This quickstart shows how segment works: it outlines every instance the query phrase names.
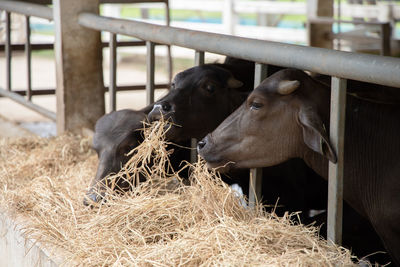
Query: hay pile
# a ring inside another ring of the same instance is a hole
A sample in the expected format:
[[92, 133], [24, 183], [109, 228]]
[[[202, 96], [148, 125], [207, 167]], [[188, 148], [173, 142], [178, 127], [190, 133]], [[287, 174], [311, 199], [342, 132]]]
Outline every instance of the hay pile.
[[[140, 171], [150, 179], [133, 191], [120, 196], [106, 192], [106, 203], [91, 209], [82, 205], [83, 197], [96, 169], [97, 157], [90, 149], [88, 140], [70, 135], [66, 135], [51, 139], [32, 138], [0, 141], [0, 182], [2, 186], [0, 196], [1, 208], [17, 218], [23, 218], [24, 235], [46, 245], [51, 253], [53, 247], [64, 252], [65, 266], [175, 266], [179, 265], [194, 266], [202, 265], [257, 266], [261, 265], [284, 266], [313, 266], [352, 265], [350, 252], [318, 238], [315, 228], [293, 225], [288, 216], [281, 218], [264, 212], [260, 206], [253, 210], [243, 208], [229, 187], [225, 186], [213, 173], [206, 170], [204, 163], [198, 162], [193, 168], [190, 186], [184, 185], [177, 174], [165, 166], [169, 166], [166, 143], [162, 138], [161, 126], [157, 126], [147, 131], [146, 141], [132, 153], [132, 157], [126, 170], [134, 180]], [[153, 164], [147, 164], [152, 159]]]

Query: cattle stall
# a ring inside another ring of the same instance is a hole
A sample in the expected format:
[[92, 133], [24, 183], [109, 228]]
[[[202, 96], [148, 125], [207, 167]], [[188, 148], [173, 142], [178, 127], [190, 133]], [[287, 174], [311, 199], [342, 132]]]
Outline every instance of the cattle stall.
[[[65, 73], [70, 69], [64, 67], [67, 53], [75, 53], [77, 49], [95, 50], [101, 47], [90, 47], [97, 40], [99, 31], [110, 32], [110, 55], [112, 82], [110, 86], [111, 104], [115, 106], [115, 97], [116, 49], [117, 45], [116, 36], [120, 34], [137, 38], [143, 41], [147, 48], [147, 82], [146, 86], [147, 104], [154, 102], [154, 91], [157, 87], [154, 83], [155, 70], [154, 65], [154, 46], [158, 44], [181, 46], [195, 50], [195, 61], [197, 65], [203, 64], [206, 51], [214, 53], [239, 58], [256, 62], [255, 73], [255, 87], [266, 77], [268, 65], [274, 65], [305, 70], [326, 75], [332, 76], [331, 111], [331, 117], [330, 138], [338, 157], [337, 164], [329, 163], [328, 226], [328, 238], [334, 242], [340, 244], [341, 238], [343, 183], [343, 166], [346, 96], [346, 80], [350, 79], [389, 86], [400, 87], [400, 59], [382, 56], [343, 52], [326, 49], [265, 41], [254, 39], [196, 31], [151, 24], [137, 21], [104, 17], [95, 12], [87, 12], [92, 9], [98, 9], [99, 1], [87, 1], [86, 5], [75, 4], [80, 1], [69, 1], [78, 7], [69, 11], [71, 16], [65, 15], [61, 16], [70, 4], [60, 1], [54, 1], [53, 9], [33, 4], [22, 4], [11, 1], [0, 1], [0, 9], [24, 14], [28, 16], [35, 16], [51, 19], [55, 16], [56, 30], [56, 48], [57, 76], [64, 75], [57, 83], [57, 94], [69, 96], [70, 92], [77, 94], [81, 89], [88, 93], [88, 89], [76, 88], [69, 88], [65, 82], [68, 78], [72, 79], [72, 74]], [[65, 112], [69, 112], [68, 107], [63, 111], [57, 107], [57, 114], [51, 113], [27, 101], [19, 94], [11, 92], [11, 82], [7, 80], [8, 89], [0, 89], [0, 95], [9, 97], [18, 102], [24, 104], [50, 118], [57, 121], [57, 127], [59, 132], [75, 127], [91, 125], [93, 118], [83, 122], [65, 122]], [[261, 178], [260, 170], [252, 170], [250, 182], [250, 204], [259, 196]], [[82, 42], [65, 50], [73, 40], [63, 35], [63, 27], [70, 27], [78, 32], [83, 31], [79, 38], [86, 37], [92, 42]], [[102, 77], [102, 73], [98, 66], [98, 59], [88, 57], [97, 55], [90, 52], [84, 59], [94, 65], [89, 70], [98, 70], [97, 76]], [[89, 92], [99, 98], [94, 101], [84, 100], [79, 104], [97, 104], [104, 92], [102, 87]], [[92, 75], [83, 83], [90, 88], [98, 86], [99, 77]], [[11, 57], [9, 37], [6, 44], [7, 69], [9, 78]], [[93, 112], [90, 116], [98, 117], [102, 110]], [[82, 70], [78, 63], [68, 62], [68, 64], [77, 64], [78, 71]], [[28, 86], [27, 97], [31, 96], [31, 91]], [[26, 45], [29, 56], [29, 40]], [[82, 111], [72, 111], [81, 114], [86, 114]], [[89, 37], [84, 33], [91, 33]], [[83, 50], [78, 55], [82, 56]]]

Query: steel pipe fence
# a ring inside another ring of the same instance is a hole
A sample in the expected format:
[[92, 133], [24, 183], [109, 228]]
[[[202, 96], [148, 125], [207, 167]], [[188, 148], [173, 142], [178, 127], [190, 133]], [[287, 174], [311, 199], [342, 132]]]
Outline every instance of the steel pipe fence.
[[[262, 194], [262, 168], [255, 168], [250, 170], [249, 191], [249, 203], [250, 207], [254, 206], [257, 200], [261, 200]], [[264, 64], [257, 63], [256, 62], [255, 67], [254, 88], [256, 88], [268, 75], [268, 66]]]
[[322, 48], [311, 47], [238, 37], [227, 35], [197, 31], [164, 26], [131, 20], [109, 18], [88, 13], [82, 13], [79, 17], [79, 22], [82, 26], [101, 31], [107, 31], [130, 36], [157, 43], [173, 45], [235, 57], [261, 63], [307, 70], [322, 74], [389, 86], [400, 87], [400, 59], [396, 58], [331, 50]]
[[46, 19], [52, 21], [53, 19], [53, 13], [52, 8], [45, 6], [45, 5], [29, 3], [22, 1], [7, 1], [3, 0], [5, 1], [0, 1], [0, 10], [5, 10], [8, 12], [22, 14], [27, 16], [31, 16]]
[[[345, 20], [328, 18], [322, 17], [317, 18], [309, 18], [307, 23], [329, 24], [338, 23], [338, 27], [340, 27], [341, 23], [346, 23], [356, 25], [360, 25], [375, 26], [379, 28], [380, 40], [380, 55], [386, 56], [390, 56], [391, 52], [391, 43], [390, 45], [392, 31], [391, 22], [386, 22], [372, 21], [374, 22], [366, 21], [361, 21]], [[341, 39], [346, 40], [377, 40], [377, 37], [365, 36], [359, 36], [355, 37], [349, 36], [345, 33], [341, 33], [340, 28], [339, 28], [339, 33], [334, 34], [330, 34], [330, 39], [337, 38], [339, 41], [339, 45]]]
[[[56, 114], [32, 102], [32, 95], [34, 95], [32, 88], [31, 56], [32, 54], [32, 45], [30, 41], [31, 32], [30, 23], [30, 17], [32, 16], [50, 20], [52, 20], [52, 9], [48, 7], [44, 6], [15, 1], [0, 1], [0, 10], [5, 10], [5, 34], [6, 38], [4, 47], [6, 62], [6, 88], [4, 89], [0, 88], [0, 96], [7, 97], [20, 104], [54, 121], [56, 120]], [[25, 51], [27, 75], [26, 79], [27, 81], [27, 86], [22, 95], [21, 91], [16, 92], [12, 90], [11, 68], [12, 58], [12, 51], [13, 47], [11, 43], [11, 13], [13, 12], [25, 15], [25, 30], [26, 40], [24, 45], [21, 45], [20, 49]], [[42, 90], [43, 91], [36, 94], [38, 95], [48, 90]], [[22, 96], [23, 94], [26, 98]]]
[[[32, 102], [32, 96], [43, 95], [55, 95], [55, 89], [40, 89], [32, 90], [32, 70], [31, 66], [32, 55], [32, 51], [39, 50], [53, 50], [54, 44], [32, 44], [30, 40], [31, 33], [30, 20], [31, 16], [53, 21], [53, 9], [44, 5], [52, 4], [52, 0], [34, 0], [18, 1], [0, 0], [0, 10], [5, 10], [5, 44], [0, 46], [0, 51], [5, 51], [6, 65], [6, 89], [0, 88], [0, 97], [7, 97], [32, 110], [54, 121], [56, 120], [55, 113], [47, 110], [37, 105]], [[110, 111], [116, 110], [116, 93], [119, 91], [142, 90], [147, 88], [147, 83], [143, 85], [121, 86], [117, 86], [116, 79], [116, 52], [118, 47], [145, 46], [147, 42], [139, 40], [117, 42], [115, 34], [112, 34], [109, 42], [102, 42], [102, 48], [110, 47], [110, 86], [104, 89], [109, 92], [110, 104]], [[27, 84], [26, 90], [12, 90], [11, 68], [12, 60], [12, 51], [25, 51], [27, 78], [26, 76]], [[11, 13], [16, 13], [25, 15], [25, 30], [26, 40], [25, 44], [11, 44]], [[166, 13], [167, 25], [169, 25], [170, 20], [168, 0], [101, 0], [100, 3], [122, 3], [161, 2], [166, 4]], [[172, 78], [172, 62], [170, 46], [167, 46], [167, 61], [169, 73], [169, 78]], [[170, 83], [170, 79], [168, 83], [153, 84], [152, 90], [157, 89], [168, 88]], [[25, 99], [20, 96], [27, 96]]]
[[[197, 140], [196, 138], [192, 138], [191, 141], [191, 147], [190, 162], [193, 163], [197, 161], [198, 154], [197, 153]], [[203, 51], [195, 51], [194, 64], [196, 66], [200, 66], [204, 64], [205, 64], [205, 52]]]
[[[346, 80], [350, 79], [396, 87], [400, 87], [400, 59], [387, 57], [337, 51], [326, 49], [279, 43], [190, 30], [150, 24], [142, 22], [108, 18], [88, 13], [81, 13], [79, 17], [79, 23], [83, 26], [96, 30], [132, 36], [146, 41], [149, 48], [151, 43], [160, 43], [179, 46], [194, 49], [196, 53], [195, 65], [204, 64], [204, 51], [235, 57], [256, 62], [255, 73], [255, 87], [267, 76], [267, 64], [306, 70], [332, 76], [332, 81], [330, 131], [330, 137], [338, 158], [337, 164], [329, 163], [328, 224], [328, 239], [341, 245], [342, 225], [343, 178], [344, 136], [346, 96]], [[249, 205], [254, 205], [255, 199], [260, 198], [262, 169], [252, 169], [250, 179]], [[154, 68], [150, 68], [152, 64], [151, 48], [147, 60], [149, 78], [154, 74]], [[152, 95], [148, 93], [148, 104], [152, 99]], [[191, 161], [195, 161], [196, 155], [192, 153]], [[148, 85], [150, 89], [152, 80], [148, 79]]]

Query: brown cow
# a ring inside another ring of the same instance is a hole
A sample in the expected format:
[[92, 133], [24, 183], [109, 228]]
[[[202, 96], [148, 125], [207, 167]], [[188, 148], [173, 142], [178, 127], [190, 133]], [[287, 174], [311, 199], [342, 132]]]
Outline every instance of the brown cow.
[[[204, 157], [212, 168], [226, 164], [234, 168], [250, 168], [276, 165], [291, 158], [300, 157], [321, 176], [327, 178], [329, 160], [335, 163], [337, 159], [329, 140], [326, 129], [329, 129], [330, 103], [330, 88], [314, 80], [302, 71], [289, 69], [278, 72], [266, 79], [249, 96], [245, 102], [215, 130], [198, 143], [199, 154]], [[371, 102], [348, 94], [347, 98], [344, 171], [344, 198], [354, 208], [371, 222], [396, 264], [400, 265], [400, 105]]]

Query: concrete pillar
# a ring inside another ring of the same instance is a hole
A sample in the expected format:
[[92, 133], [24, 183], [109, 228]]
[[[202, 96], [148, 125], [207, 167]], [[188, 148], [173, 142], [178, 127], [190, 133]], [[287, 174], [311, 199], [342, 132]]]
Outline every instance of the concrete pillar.
[[[308, 44], [309, 46], [326, 48], [333, 49], [333, 44], [331, 36], [332, 32], [332, 24], [322, 24], [312, 23], [308, 22]], [[307, 14], [308, 18], [323, 17], [328, 17], [332, 18], [334, 13], [333, 0], [307, 0]]]
[[99, 0], [54, 0], [53, 3], [55, 30], [55, 51], [57, 83], [56, 95], [57, 99], [57, 133], [60, 134], [66, 131], [79, 132], [83, 128], [87, 128], [92, 129], [98, 118], [103, 115], [105, 111], [101, 48], [100, 33], [83, 27], [78, 24], [78, 14], [82, 12], [90, 12], [98, 14], [99, 10]]

